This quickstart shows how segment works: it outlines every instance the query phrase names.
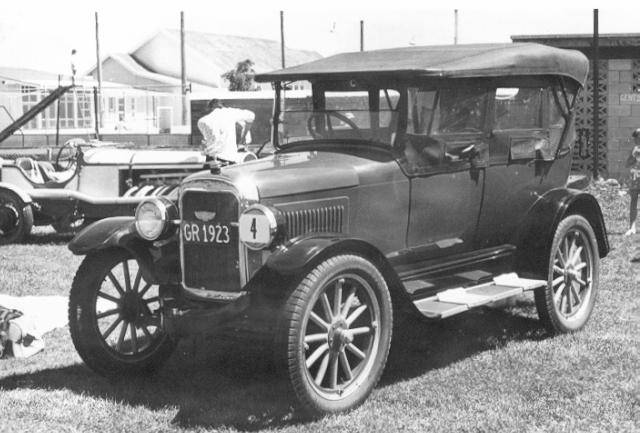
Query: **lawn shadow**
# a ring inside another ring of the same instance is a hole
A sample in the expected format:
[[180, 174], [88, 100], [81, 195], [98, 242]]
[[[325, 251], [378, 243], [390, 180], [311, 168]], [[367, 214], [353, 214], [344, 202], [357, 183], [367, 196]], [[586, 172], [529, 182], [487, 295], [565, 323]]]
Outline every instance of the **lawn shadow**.
[[409, 316], [401, 318], [402, 323], [395, 328], [388, 362], [379, 386], [391, 385], [396, 382], [419, 376], [431, 370], [441, 368], [484, 351], [502, 347], [509, 342], [527, 340], [541, 340], [549, 336], [534, 313], [535, 307], [531, 300], [517, 299], [515, 304], [505, 308], [481, 308], [439, 321], [429, 321]]
[[[184, 428], [216, 428], [231, 427], [246, 431], [254, 431], [268, 427], [275, 428], [309, 422], [304, 416], [292, 408], [292, 399], [283, 376], [276, 373], [271, 353], [258, 345], [250, 345], [237, 341], [208, 341], [189, 340], [180, 345], [178, 350], [165, 367], [153, 377], [111, 380], [100, 377], [80, 364], [0, 379], [0, 389], [8, 390], [25, 388], [66, 389], [75, 393], [157, 410], [175, 407], [177, 412], [171, 423]], [[486, 350], [494, 349], [514, 340], [537, 340], [547, 336], [536, 319], [518, 314], [513, 310], [481, 309], [439, 322], [425, 322], [417, 320], [404, 320], [396, 329], [388, 363], [379, 386], [386, 386], [425, 374]]]
[[25, 245], [46, 245], [50, 244], [59, 245], [65, 245], [73, 239], [74, 235], [73, 233], [42, 232], [35, 232], [37, 233], [32, 233], [23, 240], [20, 244]]

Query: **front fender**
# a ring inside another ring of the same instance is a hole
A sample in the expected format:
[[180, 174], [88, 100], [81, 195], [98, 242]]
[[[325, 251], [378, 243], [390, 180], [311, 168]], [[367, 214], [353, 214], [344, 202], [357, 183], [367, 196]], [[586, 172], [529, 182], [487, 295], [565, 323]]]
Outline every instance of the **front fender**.
[[32, 199], [28, 193], [12, 184], [5, 182], [0, 182], [0, 189], [4, 189], [10, 191], [16, 195], [21, 199], [23, 203], [28, 204], [32, 202]]
[[180, 280], [180, 272], [178, 256], [178, 244], [175, 237], [165, 240], [161, 246], [154, 247], [152, 242], [143, 240], [137, 235], [134, 217], [112, 217], [97, 221], [79, 232], [69, 244], [69, 248], [75, 255], [85, 255], [93, 252], [110, 248], [122, 248], [130, 252], [139, 264], [145, 281], [155, 284], [177, 284]]
[[596, 236], [600, 258], [606, 257], [610, 249], [604, 219], [599, 205], [596, 198], [592, 195], [579, 190], [561, 188], [552, 190], [541, 196], [531, 208], [514, 239], [514, 243], [518, 248], [517, 262], [519, 271], [537, 275], [546, 275], [547, 270], [549, 249], [558, 224], [568, 215], [577, 214], [586, 218], [592, 227]]
[[325, 233], [321, 234], [315, 234], [297, 239], [288, 245], [282, 246], [269, 256], [265, 265], [270, 269], [277, 272], [282, 275], [294, 275], [304, 271], [308, 267], [330, 256], [340, 252], [346, 252], [363, 253], [367, 255], [372, 254], [376, 256], [384, 257], [377, 249], [370, 244], [360, 239], [355, 238], [351, 238], [346, 235], [338, 233]]
[[68, 246], [72, 253], [79, 255], [85, 255], [93, 251], [114, 247], [125, 247], [132, 238], [137, 237], [135, 227], [135, 217], [112, 217], [97, 221], [80, 231], [72, 240]]
[[299, 238], [288, 244], [277, 249], [267, 260], [263, 268], [270, 275], [276, 275], [275, 280], [291, 281], [304, 276], [315, 266], [327, 258], [342, 254], [355, 254], [363, 256], [372, 262], [381, 272], [391, 290], [392, 298], [397, 299], [402, 298], [403, 302], [408, 299], [407, 294], [404, 290], [399, 277], [382, 252], [370, 243], [358, 238], [354, 238], [342, 233], [327, 233], [323, 234], [315, 233], [303, 238]]

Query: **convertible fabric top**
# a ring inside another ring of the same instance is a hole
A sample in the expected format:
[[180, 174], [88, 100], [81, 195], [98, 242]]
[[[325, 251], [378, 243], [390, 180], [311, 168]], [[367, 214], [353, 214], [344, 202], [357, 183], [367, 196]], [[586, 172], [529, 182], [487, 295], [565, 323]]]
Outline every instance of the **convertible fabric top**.
[[480, 44], [408, 47], [359, 52], [343, 53], [296, 66], [257, 75], [255, 81], [306, 80], [313, 80], [325, 78], [339, 78], [356, 77], [360, 75], [402, 75], [412, 77], [433, 77], [456, 78], [531, 75], [556, 75], [568, 77], [583, 86], [587, 76], [589, 63], [586, 57], [578, 51], [561, 49], [534, 43], [509, 43], [505, 44]]

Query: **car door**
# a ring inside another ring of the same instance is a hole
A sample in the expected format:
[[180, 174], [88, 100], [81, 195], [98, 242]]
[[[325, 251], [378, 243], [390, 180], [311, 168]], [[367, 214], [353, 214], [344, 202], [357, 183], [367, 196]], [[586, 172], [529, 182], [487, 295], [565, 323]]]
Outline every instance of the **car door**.
[[[430, 95], [421, 95], [419, 90], [413, 97], [409, 88], [409, 115], [405, 146], [406, 169], [411, 179], [410, 208], [407, 236], [407, 246], [416, 260], [425, 260], [467, 252], [473, 249], [478, 220], [481, 210], [488, 145], [486, 141], [485, 116], [488, 91], [476, 88], [440, 89]], [[429, 125], [425, 125], [424, 117], [430, 117]]]
[[497, 88], [494, 101], [495, 119], [489, 143], [491, 154], [486, 174], [484, 202], [478, 228], [478, 244], [481, 249], [512, 243], [518, 228], [536, 201], [550, 189], [565, 182], [568, 169], [564, 166], [571, 162], [568, 154], [556, 160], [556, 150], [564, 133], [565, 121], [557, 109], [553, 110], [555, 102], [549, 89], [541, 85], [529, 87]]

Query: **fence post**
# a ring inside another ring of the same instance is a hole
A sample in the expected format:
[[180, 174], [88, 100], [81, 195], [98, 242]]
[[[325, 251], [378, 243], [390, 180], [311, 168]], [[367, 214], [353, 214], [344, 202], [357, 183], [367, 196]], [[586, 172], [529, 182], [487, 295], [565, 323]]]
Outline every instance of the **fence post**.
[[100, 141], [99, 122], [99, 105], [98, 91], [97, 87], [93, 86], [94, 108], [94, 122], [96, 139]]

